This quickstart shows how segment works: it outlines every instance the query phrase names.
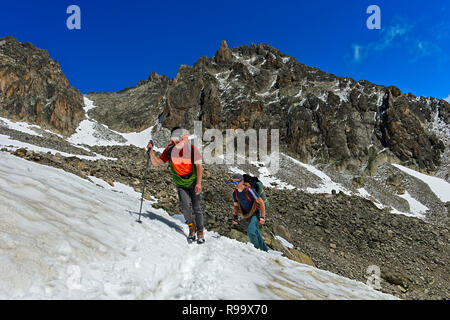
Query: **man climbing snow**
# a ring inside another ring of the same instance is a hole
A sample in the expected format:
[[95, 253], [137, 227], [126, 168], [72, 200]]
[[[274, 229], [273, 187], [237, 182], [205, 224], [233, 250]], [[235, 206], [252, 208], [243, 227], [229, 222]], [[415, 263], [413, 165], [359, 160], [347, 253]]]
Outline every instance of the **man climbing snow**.
[[[171, 131], [170, 143], [165, 149], [159, 158], [154, 155], [153, 148], [154, 144], [151, 140], [146, 148], [150, 150], [150, 156], [152, 165], [156, 167], [164, 163], [169, 162], [172, 178], [177, 188], [181, 208], [186, 222], [189, 227], [188, 241], [192, 242], [196, 240], [196, 232], [197, 234], [197, 243], [201, 244], [205, 242], [203, 230], [203, 216], [200, 204], [200, 194], [202, 190], [202, 172], [201, 155], [197, 148], [190, 143], [186, 131], [178, 127], [174, 127]], [[190, 206], [192, 203], [195, 219], [194, 218]]]
[[248, 223], [248, 235], [251, 242], [256, 248], [264, 251], [268, 251], [268, 248], [262, 237], [258, 225], [258, 221], [261, 225], [265, 223], [265, 205], [263, 200], [254, 189], [244, 184], [244, 177], [240, 174], [234, 174], [233, 179], [233, 184], [235, 185], [235, 189], [233, 193], [234, 209], [234, 217], [233, 224], [238, 224], [239, 217], [238, 216], [240, 210]]

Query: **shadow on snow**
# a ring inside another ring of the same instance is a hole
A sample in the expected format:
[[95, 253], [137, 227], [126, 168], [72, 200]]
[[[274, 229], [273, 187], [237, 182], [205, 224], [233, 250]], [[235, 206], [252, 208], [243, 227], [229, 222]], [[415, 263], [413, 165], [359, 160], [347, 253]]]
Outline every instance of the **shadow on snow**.
[[[156, 220], [165, 224], [179, 233], [183, 235], [185, 235], [183, 228], [174, 222], [167, 219], [153, 212], [149, 211], [146, 212], [141, 214], [141, 218], [146, 218], [152, 220]], [[128, 211], [129, 214], [138, 216], [140, 212]]]

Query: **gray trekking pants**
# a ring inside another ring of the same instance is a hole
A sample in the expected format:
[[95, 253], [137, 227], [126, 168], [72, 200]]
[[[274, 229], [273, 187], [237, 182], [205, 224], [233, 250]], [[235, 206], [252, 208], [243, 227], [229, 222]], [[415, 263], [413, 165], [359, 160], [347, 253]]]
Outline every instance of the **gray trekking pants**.
[[[181, 187], [177, 186], [177, 189], [180, 203], [182, 212], [184, 216], [186, 223], [189, 224], [193, 222], [194, 220], [192, 213], [193, 210], [195, 217], [196, 232], [200, 231], [202, 232], [204, 227], [203, 222], [203, 216], [202, 211], [200, 205], [200, 195], [195, 195], [195, 189], [196, 181], [190, 187], [186, 188]], [[190, 207], [192, 203], [192, 211]]]

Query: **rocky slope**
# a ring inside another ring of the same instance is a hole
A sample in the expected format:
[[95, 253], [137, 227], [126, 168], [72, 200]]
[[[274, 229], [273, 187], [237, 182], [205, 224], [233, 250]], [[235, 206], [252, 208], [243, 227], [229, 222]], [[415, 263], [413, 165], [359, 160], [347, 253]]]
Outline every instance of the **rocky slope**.
[[92, 93], [87, 95], [99, 107], [92, 111], [92, 117], [116, 130], [124, 132], [140, 130], [158, 122], [167, 128], [179, 125], [191, 130], [194, 120], [202, 120], [204, 130], [213, 127], [223, 130], [229, 128], [280, 129], [280, 142], [304, 161], [314, 160], [319, 163], [332, 163], [339, 169], [346, 169], [356, 172], [362, 170], [374, 176], [379, 165], [388, 162], [400, 162], [417, 169], [436, 174], [437, 172], [448, 179], [448, 157], [442, 157], [449, 143], [443, 137], [448, 136], [448, 132], [439, 132], [439, 124], [448, 127], [450, 106], [446, 101], [432, 98], [416, 97], [411, 94], [404, 94], [394, 86], [388, 87], [336, 76], [305, 65], [265, 44], [229, 48], [224, 40], [213, 58], [202, 57], [192, 66], [181, 65], [175, 80], [152, 73], [148, 80], [140, 81], [137, 87], [129, 88], [117, 93]]
[[[448, 285], [450, 272], [448, 264], [450, 257], [448, 223], [443, 225], [433, 225], [419, 219], [389, 213], [389, 210], [380, 210], [369, 200], [356, 196], [348, 196], [341, 192], [334, 194], [310, 194], [300, 190], [282, 190], [275, 188], [265, 188], [270, 201], [267, 224], [262, 229], [265, 239], [272, 249], [282, 251], [286, 257], [363, 282], [367, 279], [366, 269], [371, 265], [378, 265], [381, 270], [381, 291], [406, 299], [448, 299], [450, 295]], [[110, 147], [90, 147], [91, 151], [118, 160], [85, 160], [74, 157], [65, 157], [58, 154], [38, 153], [21, 149], [11, 152], [28, 160], [64, 169], [87, 179], [91, 176], [102, 179], [112, 185], [117, 182], [132, 186], [137, 192], [141, 192], [146, 161], [144, 150], [133, 146], [114, 146]], [[205, 225], [208, 230], [213, 230], [223, 235], [247, 242], [246, 225], [242, 220], [238, 227], [232, 227], [232, 204], [231, 195], [233, 187], [230, 183], [232, 174], [226, 166], [205, 166], [204, 189], [201, 201], [205, 216]], [[145, 197], [150, 200], [156, 200], [155, 208], [163, 208], [172, 214], [180, 214], [177, 196], [168, 169], [164, 166], [149, 170]], [[294, 249], [286, 248], [275, 236], [280, 236], [294, 244]], [[140, 203], [136, 198], [136, 209]], [[7, 146], [1, 151], [9, 151]]]
[[[387, 163], [378, 169], [382, 179], [375, 177], [348, 177], [328, 168], [327, 173], [337, 181], [336, 189], [348, 188], [353, 194], [346, 195], [341, 192], [324, 191], [320, 194], [311, 194], [308, 190], [320, 187], [321, 179], [283, 156], [281, 160], [281, 169], [277, 177], [298, 189], [280, 190], [280, 184], [273, 183], [274, 188], [266, 188], [270, 203], [267, 225], [263, 227], [264, 237], [271, 248], [284, 252], [284, 256], [357, 280], [365, 282], [367, 278], [366, 270], [371, 264], [381, 267], [381, 290], [406, 299], [447, 299], [450, 295], [447, 286], [449, 274], [448, 263], [450, 257], [448, 226], [448, 203], [442, 204], [436, 196], [413, 177], [403, 174]], [[103, 180], [112, 185], [118, 182], [133, 187], [137, 193], [141, 191], [146, 160], [144, 149], [133, 146], [87, 146], [73, 145], [61, 137], [39, 131], [40, 137], [10, 129], [0, 124], [0, 134], [9, 136], [13, 141], [2, 148], [28, 160], [60, 168], [87, 179], [92, 176]], [[230, 177], [232, 173], [229, 166], [205, 165], [204, 186], [202, 197], [206, 229], [246, 242], [246, 226], [243, 221], [236, 229], [231, 226], [232, 208]], [[160, 207], [175, 215], [180, 213], [176, 192], [168, 169], [164, 166], [157, 168], [150, 168], [145, 196], [156, 202], [153, 207]], [[408, 191], [415, 197], [440, 214], [436, 222], [431, 224], [415, 218], [389, 213], [389, 206], [382, 211], [374, 205], [374, 201], [357, 196], [358, 189], [362, 186], [383, 202], [387, 201], [402, 211], [408, 212], [408, 202], [394, 196], [396, 192]], [[17, 148], [16, 140], [61, 152], [54, 155]], [[240, 169], [258, 175], [259, 166], [241, 164]], [[277, 234], [295, 245], [292, 249], [286, 248], [277, 238]], [[98, 154], [102, 154], [111, 160], [83, 159], [83, 155], [93, 157]], [[167, 137], [157, 138], [159, 148], [167, 142]], [[62, 156], [67, 152], [74, 156]], [[136, 198], [136, 207], [140, 203]]]
[[21, 43], [12, 37], [5, 37], [0, 39], [0, 116], [36, 124], [64, 135], [69, 135], [74, 132], [81, 120], [85, 117], [83, 109], [84, 104], [82, 94], [70, 85], [57, 62], [51, 59], [47, 51], [37, 48], [30, 43]]

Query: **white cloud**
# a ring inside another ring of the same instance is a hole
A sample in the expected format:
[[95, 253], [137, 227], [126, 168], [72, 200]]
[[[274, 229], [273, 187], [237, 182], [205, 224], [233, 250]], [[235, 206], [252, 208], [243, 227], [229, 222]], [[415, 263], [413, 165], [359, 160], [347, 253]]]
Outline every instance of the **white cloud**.
[[406, 35], [411, 28], [413, 27], [405, 23], [398, 23], [381, 30], [381, 37], [378, 41], [371, 42], [366, 45], [354, 44], [352, 46], [353, 50], [352, 61], [358, 63], [362, 61], [369, 54], [374, 51], [381, 51], [390, 47], [400, 38]]
[[448, 97], [443, 100], [445, 100], [450, 103], [450, 93]]
[[373, 48], [378, 51], [383, 50], [389, 47], [393, 44], [396, 39], [396, 38], [404, 36], [411, 28], [411, 26], [404, 24], [402, 25], [398, 24], [389, 27], [382, 32], [382, 37], [380, 41], [372, 44]]
[[416, 62], [420, 59], [427, 56], [434, 55], [440, 61], [446, 61], [446, 54], [442, 50], [440, 46], [432, 42], [426, 40], [420, 39], [416, 39], [411, 41], [414, 42], [409, 46], [409, 50], [412, 56], [411, 62]]
[[448, 54], [442, 48], [438, 40], [450, 36], [450, 24], [446, 22], [439, 23], [431, 27], [432, 33], [423, 35], [417, 32], [419, 27], [416, 23], [410, 23], [407, 19], [400, 17], [396, 17], [392, 23], [388, 26], [382, 26], [379, 38], [377, 40], [364, 44], [352, 44], [352, 50], [351, 61], [354, 63], [360, 63], [370, 55], [396, 46], [409, 53], [408, 58], [410, 62], [414, 63], [423, 58], [431, 56], [435, 57], [438, 62], [447, 62], [449, 59]]

